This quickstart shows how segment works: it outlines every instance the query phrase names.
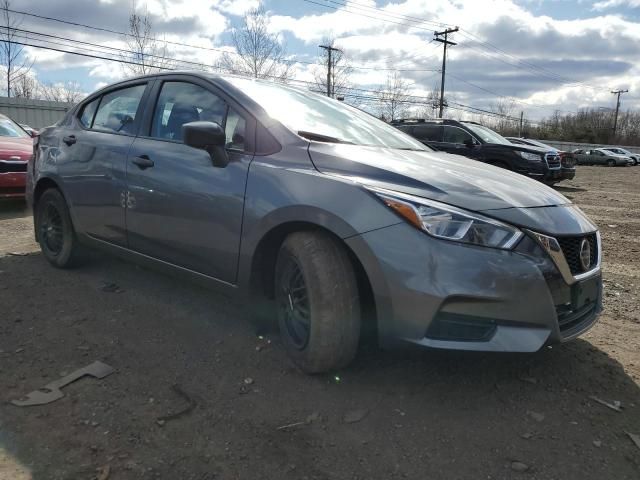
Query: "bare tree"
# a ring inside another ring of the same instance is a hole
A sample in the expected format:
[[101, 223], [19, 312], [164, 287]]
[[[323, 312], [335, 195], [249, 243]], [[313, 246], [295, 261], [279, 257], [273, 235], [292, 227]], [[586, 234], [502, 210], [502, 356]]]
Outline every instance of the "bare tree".
[[293, 76], [290, 65], [286, 60], [286, 49], [281, 43], [278, 34], [270, 33], [268, 27], [269, 17], [261, 6], [250, 10], [245, 14], [242, 27], [232, 30], [232, 40], [237, 54], [224, 53], [219, 63], [219, 68], [236, 74], [249, 75], [255, 78], [273, 78], [285, 81]]
[[17, 43], [19, 39], [17, 30], [21, 26], [22, 21], [14, 17], [11, 11], [11, 4], [10, 0], [2, 0], [0, 3], [1, 19], [2, 25], [0, 25], [0, 64], [4, 67], [6, 79], [6, 90], [8, 98], [12, 96], [13, 83], [18, 81], [30, 72], [33, 62], [29, 62], [23, 53], [23, 46]]
[[382, 89], [377, 90], [375, 95], [379, 104], [377, 109], [378, 116], [385, 121], [392, 121], [400, 118], [405, 115], [409, 109], [410, 103], [410, 97], [409, 92], [410, 84], [401, 77], [397, 71], [390, 72]]
[[[353, 71], [342, 49], [332, 50], [331, 59], [331, 96], [334, 98], [345, 95], [351, 85], [349, 78]], [[329, 67], [329, 52], [325, 49], [320, 49], [318, 61], [323, 67], [316, 67], [313, 72], [315, 85], [312, 89], [326, 95], [327, 89], [327, 70]], [[335, 39], [331, 38], [325, 38], [322, 43], [333, 48], [337, 48]]]
[[505, 98], [501, 98], [492, 106], [491, 110], [497, 114], [495, 124], [495, 128], [500, 132], [512, 133], [512, 131], [516, 131], [518, 123], [517, 119], [515, 118], [516, 106], [514, 99]]
[[29, 74], [25, 74], [18, 79], [13, 82], [12, 88], [14, 97], [18, 98], [22, 98], [31, 99], [37, 98], [40, 92], [39, 85], [37, 81], [33, 76]]
[[165, 42], [157, 39], [153, 32], [152, 22], [146, 9], [141, 13], [139, 13], [134, 0], [129, 18], [129, 33], [126, 37], [126, 41], [128, 49], [131, 53], [122, 55], [123, 59], [130, 62], [134, 62], [135, 64], [122, 63], [122, 68], [127, 75], [133, 76], [149, 74], [171, 69], [172, 65], [171, 59], [168, 58], [167, 46]]
[[84, 96], [80, 89], [79, 83], [70, 81], [63, 83], [54, 83], [43, 84], [41, 87], [42, 97], [46, 100], [69, 103], [76, 103], [81, 100]]

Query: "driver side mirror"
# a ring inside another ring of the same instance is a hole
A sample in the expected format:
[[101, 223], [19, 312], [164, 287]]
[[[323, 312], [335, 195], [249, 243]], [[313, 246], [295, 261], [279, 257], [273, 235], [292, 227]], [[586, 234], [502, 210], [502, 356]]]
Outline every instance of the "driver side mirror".
[[473, 138], [469, 138], [463, 142], [466, 147], [468, 148], [472, 148], [477, 145], [477, 143]]
[[229, 162], [229, 159], [225, 149], [226, 136], [223, 128], [217, 122], [201, 121], [194, 121], [182, 125], [182, 136], [184, 144], [195, 148], [202, 149], [208, 152], [214, 166], [222, 168], [226, 167]]

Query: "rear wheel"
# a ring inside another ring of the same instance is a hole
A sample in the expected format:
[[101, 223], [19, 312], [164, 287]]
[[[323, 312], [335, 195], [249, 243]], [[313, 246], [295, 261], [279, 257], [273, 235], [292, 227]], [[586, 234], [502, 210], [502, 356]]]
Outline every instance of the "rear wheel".
[[68, 268], [79, 265], [81, 258], [81, 248], [78, 242], [64, 197], [57, 189], [48, 189], [42, 195], [38, 201], [35, 214], [37, 239], [44, 255], [51, 264], [59, 268]]
[[341, 368], [349, 364], [356, 354], [360, 333], [361, 316], [359, 297], [355, 274], [350, 260], [343, 246], [328, 234], [321, 232], [295, 232], [286, 238], [279, 251], [275, 271], [275, 293], [278, 321], [284, 346], [294, 363], [306, 373], [320, 373]]
[[608, 159], [607, 161], [607, 165], [610, 167], [615, 167], [616, 165], [616, 164], [615, 160], [611, 159]]

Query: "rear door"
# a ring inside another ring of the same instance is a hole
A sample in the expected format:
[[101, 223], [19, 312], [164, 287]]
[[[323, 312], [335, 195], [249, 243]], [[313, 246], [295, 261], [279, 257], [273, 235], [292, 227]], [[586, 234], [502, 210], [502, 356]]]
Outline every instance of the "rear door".
[[442, 142], [443, 136], [443, 132], [442, 125], [423, 124], [412, 127], [412, 135], [421, 142], [437, 150], [443, 150]]
[[126, 246], [126, 236], [124, 202], [126, 187], [125, 177], [127, 156], [138, 129], [145, 99], [149, 92], [149, 81], [144, 80], [122, 85], [88, 100], [78, 111], [77, 117], [59, 132], [59, 150], [56, 161], [58, 172], [63, 181], [65, 194], [70, 205], [76, 229], [95, 238], [121, 246]]
[[[230, 283], [235, 283], [237, 270], [245, 190], [248, 168], [253, 156], [255, 133], [255, 121], [239, 105], [207, 82], [196, 78], [181, 76], [168, 76], [158, 80], [150, 99], [151, 104], [140, 135], [132, 145], [127, 164], [127, 182], [128, 186], [126, 219], [129, 248], [145, 255]], [[215, 167], [206, 151], [185, 145], [182, 140], [182, 124], [200, 120], [217, 122], [227, 130], [226, 149], [231, 162], [224, 168]]]

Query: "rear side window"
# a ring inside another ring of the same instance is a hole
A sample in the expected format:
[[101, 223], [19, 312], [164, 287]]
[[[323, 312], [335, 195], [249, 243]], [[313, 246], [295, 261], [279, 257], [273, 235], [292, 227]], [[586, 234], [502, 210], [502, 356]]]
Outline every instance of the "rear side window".
[[146, 84], [144, 84], [113, 91], [103, 96], [93, 122], [92, 128], [102, 130], [113, 132], [134, 134], [133, 127], [137, 110], [146, 87]]
[[459, 127], [451, 126], [444, 126], [444, 139], [443, 141], [447, 143], [462, 144], [471, 140], [472, 140], [472, 136], [467, 132]]
[[443, 134], [443, 130], [442, 126], [438, 125], [423, 125], [421, 126], [417, 126], [413, 128], [413, 136], [418, 139], [424, 141], [442, 142]]
[[80, 123], [86, 128], [90, 128], [92, 124], [95, 113], [99, 103], [100, 98], [98, 97], [83, 107], [81, 116], [80, 117]]

